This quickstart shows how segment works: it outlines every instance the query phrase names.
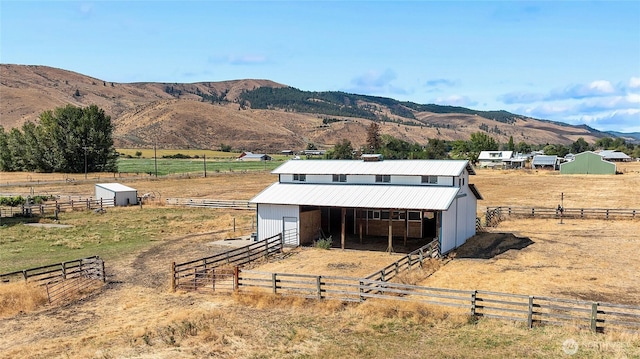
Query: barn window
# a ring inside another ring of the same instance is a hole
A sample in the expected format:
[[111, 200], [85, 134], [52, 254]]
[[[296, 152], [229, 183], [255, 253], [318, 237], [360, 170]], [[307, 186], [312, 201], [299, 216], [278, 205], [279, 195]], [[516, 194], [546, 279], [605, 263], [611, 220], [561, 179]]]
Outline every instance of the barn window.
[[305, 182], [306, 180], [306, 174], [295, 174], [293, 175], [293, 179], [294, 181]]
[[390, 181], [390, 175], [376, 175], [375, 182], [382, 183], [389, 183]]
[[408, 214], [408, 220], [411, 221], [420, 221], [421, 219], [421, 212], [417, 211], [409, 211]]
[[424, 184], [437, 184], [437, 176], [421, 176], [422, 178], [421, 182]]
[[368, 219], [372, 219], [379, 220], [380, 218], [380, 211], [378, 210], [369, 210], [368, 212], [367, 210], [367, 215]]
[[333, 177], [333, 182], [347, 182], [347, 175], [345, 174], [334, 174]]

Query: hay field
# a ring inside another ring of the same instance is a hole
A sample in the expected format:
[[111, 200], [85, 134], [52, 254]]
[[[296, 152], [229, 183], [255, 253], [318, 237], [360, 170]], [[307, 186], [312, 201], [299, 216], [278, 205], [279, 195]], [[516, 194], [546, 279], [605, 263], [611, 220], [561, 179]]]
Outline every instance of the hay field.
[[[574, 339], [580, 346], [575, 358], [640, 357], [640, 336], [625, 334], [596, 335], [566, 327], [543, 327], [529, 330], [518, 324], [482, 319], [477, 324], [437, 308], [405, 303], [370, 301], [361, 306], [259, 295], [230, 296], [195, 293], [169, 293], [168, 274], [171, 260], [191, 259], [220, 249], [209, 245], [208, 237], [197, 234], [216, 230], [214, 222], [204, 222], [200, 212], [195, 216], [182, 215], [180, 221], [172, 221], [170, 232], [148, 227], [154, 218], [141, 219], [141, 227], [155, 236], [143, 246], [112, 254], [106, 263], [108, 285], [100, 292], [83, 301], [57, 308], [42, 307], [33, 312], [0, 318], [0, 358], [293, 358], [310, 357], [333, 358], [356, 357], [379, 358], [468, 357], [489, 358], [502, 357], [541, 358], [566, 356], [562, 349], [563, 341]], [[521, 250], [510, 250], [489, 260], [453, 258], [422, 282], [433, 286], [490, 290], [639, 304], [640, 295], [639, 266], [634, 262], [639, 256], [640, 221], [566, 220], [562, 226], [552, 220], [522, 219], [504, 222], [491, 231], [511, 232], [531, 238], [534, 243]], [[558, 174], [481, 170], [472, 179], [487, 200], [479, 202], [479, 212], [485, 206], [506, 205], [556, 206], [555, 193], [565, 192], [565, 206], [571, 207], [571, 197], [586, 207], [596, 207], [590, 203], [604, 203], [602, 207], [639, 208], [640, 172], [640, 166], [616, 176], [562, 176]], [[191, 197], [233, 199], [249, 199], [278, 178], [267, 173], [233, 173], [201, 178], [133, 178], [124, 183], [144, 192], [156, 192], [161, 197]], [[327, 262], [304, 255], [323, 250], [307, 249], [279, 263], [268, 263], [276, 270], [295, 271], [296, 266], [305, 272], [326, 270], [328, 274], [370, 273], [368, 265], [376, 266], [391, 256], [381, 252], [382, 259], [349, 256], [350, 251], [330, 250]], [[34, 183], [0, 187], [0, 192], [23, 193], [44, 192], [90, 196], [95, 181], [70, 183], [40, 184]], [[145, 208], [125, 213], [135, 222], [135, 214], [145, 212]], [[0, 228], [2, 238], [18, 227]], [[93, 219], [77, 217], [78, 226]], [[172, 232], [190, 230], [191, 235], [181, 236]], [[342, 267], [353, 267], [343, 272], [338, 271]], [[0, 182], [8, 178], [2, 172]], [[173, 208], [157, 206], [162, 211]]]

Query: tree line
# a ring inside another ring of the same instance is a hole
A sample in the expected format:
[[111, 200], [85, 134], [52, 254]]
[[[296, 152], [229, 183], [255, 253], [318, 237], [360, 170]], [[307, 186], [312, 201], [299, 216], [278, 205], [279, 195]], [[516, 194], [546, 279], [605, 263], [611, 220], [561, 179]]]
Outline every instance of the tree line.
[[28, 120], [20, 129], [14, 128], [7, 132], [0, 125], [0, 171], [25, 171], [48, 172], [80, 173], [85, 172], [117, 172], [117, 153], [114, 147], [112, 135], [113, 129], [110, 116], [105, 115], [103, 110], [94, 105], [84, 108], [69, 105], [40, 113], [38, 125]]
[[533, 151], [542, 151], [548, 155], [564, 156], [569, 153], [578, 153], [602, 149], [621, 151], [634, 158], [640, 158], [640, 144], [635, 145], [627, 143], [624, 139], [606, 137], [598, 139], [594, 144], [589, 144], [581, 137], [569, 145], [555, 144], [529, 144], [523, 141], [515, 143], [511, 135], [507, 143], [500, 143], [484, 132], [478, 132], [471, 134], [469, 140], [461, 140], [449, 141], [438, 139], [428, 139], [426, 144], [412, 143], [386, 135], [381, 135], [379, 125], [374, 122], [367, 128], [367, 139], [365, 144], [359, 147], [354, 145], [347, 139], [343, 139], [330, 150], [326, 152], [325, 157], [329, 159], [356, 159], [362, 154], [377, 153], [388, 159], [464, 159], [476, 162], [481, 151], [488, 151], [503, 150], [527, 154]]

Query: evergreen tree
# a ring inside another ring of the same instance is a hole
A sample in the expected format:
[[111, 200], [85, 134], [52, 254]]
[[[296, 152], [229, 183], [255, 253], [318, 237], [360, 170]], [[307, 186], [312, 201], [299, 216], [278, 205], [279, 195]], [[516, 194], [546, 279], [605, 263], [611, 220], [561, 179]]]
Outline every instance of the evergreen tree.
[[366, 153], [375, 153], [379, 151], [382, 146], [382, 140], [380, 134], [380, 128], [377, 122], [372, 122], [369, 126], [367, 130], [367, 144]]

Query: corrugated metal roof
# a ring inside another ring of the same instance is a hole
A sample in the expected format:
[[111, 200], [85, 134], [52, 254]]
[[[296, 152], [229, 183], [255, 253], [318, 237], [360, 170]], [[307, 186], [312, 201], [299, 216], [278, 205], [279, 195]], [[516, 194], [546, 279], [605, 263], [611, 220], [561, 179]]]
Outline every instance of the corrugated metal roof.
[[395, 209], [435, 210], [447, 210], [458, 193], [459, 189], [454, 187], [373, 185], [344, 185], [322, 184], [302, 184], [274, 183], [256, 196], [249, 202], [261, 204], [301, 205], [335, 207]]
[[598, 153], [598, 154], [604, 158], [607, 159], [630, 159], [630, 157], [626, 154], [622, 152], [614, 150], [603, 150]]
[[534, 156], [532, 161], [532, 165], [555, 165], [558, 157], [554, 155], [537, 155], [535, 156]]
[[478, 156], [478, 160], [497, 160], [499, 159], [503, 160], [507, 160], [513, 157], [513, 151], [481, 151]]
[[102, 183], [100, 184], [96, 184], [96, 186], [115, 192], [122, 192], [137, 191], [136, 189], [123, 185], [119, 183]]
[[289, 160], [271, 172], [274, 174], [312, 174], [316, 175], [331, 174], [364, 175], [422, 175], [445, 176], [459, 176], [466, 167], [472, 175], [476, 173], [466, 160], [385, 160], [377, 162], [370, 162], [354, 160]]

